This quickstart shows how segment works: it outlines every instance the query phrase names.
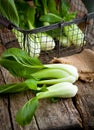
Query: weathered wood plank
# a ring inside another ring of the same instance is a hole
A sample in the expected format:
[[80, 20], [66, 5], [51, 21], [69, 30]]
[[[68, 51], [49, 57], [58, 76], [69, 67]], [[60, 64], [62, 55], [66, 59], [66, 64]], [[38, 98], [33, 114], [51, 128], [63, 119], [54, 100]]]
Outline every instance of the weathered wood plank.
[[71, 99], [60, 99], [56, 102], [55, 103], [48, 99], [44, 99], [39, 102], [39, 106], [35, 114], [37, 122], [38, 125], [40, 130], [69, 130], [74, 129], [74, 130], [78, 128], [80, 130], [82, 129], [82, 121], [79, 114], [74, 105]]
[[[42, 100], [39, 102], [39, 106], [32, 121], [28, 126], [22, 127], [18, 125], [15, 121], [15, 117], [16, 113], [20, 107], [22, 107], [27, 100], [28, 102], [28, 99], [32, 97], [32, 96], [31, 92], [24, 92], [17, 94], [11, 94], [8, 98], [4, 96], [2, 97], [0, 97], [0, 129], [9, 130], [13, 129], [14, 130], [38, 130], [38, 128], [41, 130], [67, 130], [74, 129], [74, 130], [78, 128], [79, 130], [84, 128], [84, 130], [93, 130], [94, 128], [94, 82], [92, 83], [86, 83], [78, 81], [76, 84], [79, 86], [79, 90], [77, 95], [73, 100], [71, 99], [61, 99], [54, 103], [49, 100]], [[11, 75], [4, 69], [2, 67], [1, 71], [0, 84], [4, 83], [17, 82], [20, 80], [16, 78], [15, 78]], [[2, 75], [3, 73], [3, 77]], [[10, 108], [9, 106], [10, 104]], [[83, 124], [83, 128], [82, 126]]]
[[12, 130], [12, 126], [11, 125], [9, 113], [8, 108], [8, 103], [7, 105], [8, 102], [6, 98], [4, 97], [0, 97], [0, 130]]
[[44, 99], [41, 103], [40, 101], [39, 110], [38, 108], [37, 114], [36, 116], [41, 130], [47, 130], [45, 129], [50, 130], [48, 129], [53, 130], [55, 129], [56, 130], [65, 129], [63, 130], [67, 129], [65, 130], [75, 129], [79, 128], [79, 130], [82, 128], [81, 125], [81, 120], [79, 115], [77, 111], [73, 105], [72, 101], [70, 100], [72, 99], [67, 99], [69, 100], [63, 100], [59, 101], [56, 103], [52, 103], [49, 101], [45, 101]]
[[[28, 92], [21, 92], [23, 93], [13, 94], [9, 95], [10, 105], [9, 109], [11, 114], [11, 123], [13, 124], [12, 128], [13, 126], [13, 130], [38, 130], [35, 119], [32, 119], [34, 120], [30, 123], [31, 124], [24, 127], [22, 127], [19, 125], [18, 124], [15, 120], [15, 117], [16, 113], [19, 109], [20, 108], [28, 101], [28, 99], [26, 93]], [[16, 78], [11, 75], [6, 69], [2, 68], [2, 73], [4, 77], [6, 84], [9, 83], [17, 82], [20, 80]], [[6, 123], [7, 122], [4, 122], [4, 126]], [[7, 128], [7, 130], [11, 130], [9, 129]]]
[[[12, 130], [10, 119], [8, 107], [9, 103], [8, 105], [8, 96], [0, 96], [0, 130]], [[1, 71], [0, 72], [0, 84], [4, 84], [4, 79], [3, 79]]]
[[28, 125], [23, 127], [19, 126], [19, 124], [17, 124], [15, 120], [15, 116], [18, 110], [28, 101], [27, 96], [25, 92], [22, 92], [24, 93], [10, 95], [10, 108], [11, 106], [10, 110], [11, 108], [12, 118], [13, 122], [14, 130], [38, 130], [36, 122], [34, 118], [33, 118], [32, 122]]
[[83, 122], [83, 126], [85, 130], [94, 130], [94, 82], [91, 83], [77, 82], [78, 87], [79, 85], [79, 90], [77, 95], [76, 97], [76, 101], [75, 101], [77, 108], [78, 109], [81, 116]]

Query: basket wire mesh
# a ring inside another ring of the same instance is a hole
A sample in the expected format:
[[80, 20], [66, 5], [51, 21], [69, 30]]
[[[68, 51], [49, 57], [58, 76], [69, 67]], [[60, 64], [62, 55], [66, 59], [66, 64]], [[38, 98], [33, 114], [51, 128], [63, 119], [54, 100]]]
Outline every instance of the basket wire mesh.
[[[36, 55], [37, 53], [36, 49], [40, 49], [44, 42], [44, 49], [41, 50], [42, 53], [49, 52], [49, 53], [53, 51], [50, 50], [55, 50], [59, 51], [61, 48], [61, 50], [69, 48], [71, 46], [75, 48], [80, 49], [84, 44], [84, 38], [85, 34], [84, 34], [86, 27], [85, 25], [83, 29], [83, 34], [81, 30], [79, 33], [78, 29], [80, 28], [76, 28], [75, 25], [75, 23], [78, 27], [80, 22], [80, 21], [84, 21], [85, 23], [84, 19], [76, 19], [76, 21], [66, 22], [67, 23], [63, 22], [52, 25], [40, 28], [37, 29], [37, 33], [36, 30], [36, 29], [30, 31], [20, 32], [18, 31], [20, 30], [15, 30], [15, 32], [14, 32], [17, 38], [18, 38], [18, 42], [20, 43], [21, 47], [24, 47], [24, 49], [28, 49], [29, 54], [30, 52], [30, 51], [34, 53], [34, 51]], [[73, 44], [70, 40], [70, 44], [68, 38], [65, 34], [64, 31], [65, 26], [66, 28], [67, 26], [67, 30], [66, 32], [68, 36], [70, 34], [71, 39], [76, 43], [79, 43], [78, 47], [76, 46], [78, 45], [73, 45]], [[63, 38], [65, 38], [67, 39], [63, 41]], [[71, 24], [72, 28], [71, 30], [70, 26]], [[48, 35], [43, 35], [46, 33]], [[40, 46], [37, 44], [40, 43]], [[34, 42], [34, 46], [32, 43]], [[79, 42], [80, 42], [82, 43], [80, 44]], [[29, 44], [30, 42], [31, 44]], [[50, 43], [50, 47], [49, 45]], [[30, 49], [31, 48], [33, 49]]]
[[89, 19], [87, 19], [87, 20], [89, 24], [87, 24], [86, 29], [85, 35], [85, 39], [87, 42], [88, 43], [89, 43], [91, 47], [94, 46], [94, 13], [92, 13], [93, 17]]

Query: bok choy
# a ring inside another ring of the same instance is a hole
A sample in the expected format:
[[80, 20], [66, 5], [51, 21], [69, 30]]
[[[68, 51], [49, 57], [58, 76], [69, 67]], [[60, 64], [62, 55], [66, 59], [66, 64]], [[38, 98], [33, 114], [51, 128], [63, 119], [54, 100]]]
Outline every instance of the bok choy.
[[73, 97], [77, 94], [78, 88], [77, 86], [72, 84], [73, 83], [63, 82], [61, 83], [60, 83], [47, 87], [47, 90], [43, 92], [38, 92], [35, 97], [31, 99], [17, 112], [16, 116], [16, 120], [19, 124], [23, 126], [29, 124], [31, 121], [35, 113], [38, 106], [38, 103], [40, 99], [47, 98], [57, 97], [60, 98], [69, 98]]
[[78, 90], [78, 87], [77, 86], [72, 84], [73, 83], [66, 82], [62, 82], [48, 87], [47, 86], [47, 91], [43, 92], [36, 93], [38, 94], [36, 95], [38, 99], [46, 98], [53, 97], [58, 97], [67, 98], [74, 97], [76, 94]]
[[17, 48], [9, 48], [11, 49], [7, 49], [2, 55], [0, 59], [0, 64], [4, 67], [15, 76], [22, 77], [24, 78], [24, 81], [19, 83], [13, 83], [4, 85], [0, 85], [0, 94], [13, 93], [11, 94], [23, 91], [30, 90], [33, 92], [34, 92], [34, 97], [29, 100], [29, 101], [25, 103], [23, 107], [19, 109], [16, 115], [16, 120], [19, 124], [23, 126], [29, 124], [31, 121], [36, 111], [40, 99], [57, 97], [64, 98], [69, 98], [73, 97], [77, 94], [78, 90], [78, 87], [75, 85], [71, 83], [73, 83], [77, 80], [78, 80], [79, 75], [78, 74], [77, 68], [71, 65], [63, 64], [45, 64], [43, 65], [38, 58], [33, 57], [29, 56], [26, 52], [21, 49]]
[[42, 51], [46, 51], [51, 50], [55, 48], [55, 42], [53, 38], [49, 35], [46, 33], [43, 32], [38, 34], [40, 42], [40, 48]]
[[[25, 35], [25, 32], [21, 32], [19, 31], [13, 30], [14, 34], [15, 34], [22, 49], [27, 51], [27, 53], [28, 51], [31, 57], [32, 57], [36, 56], [34, 57], [38, 57], [40, 54], [40, 50], [41, 52], [40, 47], [40, 42], [39, 38], [40, 39], [37, 34], [33, 34], [27, 33]], [[19, 24], [20, 28], [27, 30], [25, 29], [29, 29], [28, 30], [34, 29], [35, 15], [36, 12], [35, 7], [28, 6], [30, 5], [26, 2], [24, 1], [17, 1], [16, 3], [17, 9], [19, 16], [20, 22]], [[23, 8], [20, 8], [20, 4], [22, 7]]]
[[[71, 46], [72, 43], [74, 46], [79, 46], [77, 47], [81, 46], [86, 43], [84, 40], [84, 34], [81, 29], [80, 29], [76, 23], [73, 24], [67, 25], [66, 25], [62, 27], [63, 31], [62, 35], [64, 36], [60, 35], [60, 38], [56, 37], [59, 41], [60, 39], [60, 41], [62, 45], [66, 47], [69, 46], [67, 47]], [[61, 0], [59, 6], [59, 10], [58, 8], [57, 12], [49, 12], [49, 11], [44, 14], [41, 15], [40, 20], [40, 21], [45, 22], [49, 22], [51, 24], [64, 21], [65, 22], [67, 22], [74, 19], [76, 16], [76, 12], [70, 12], [70, 6], [67, 0]], [[67, 39], [66, 39], [68, 44], [65, 44], [65, 37], [69, 38]], [[64, 45], [63, 44], [64, 41]]]
[[[21, 43], [21, 46], [24, 50], [24, 48], [28, 51], [29, 51], [31, 56], [37, 56], [37, 58], [40, 54], [41, 50], [44, 51], [48, 50], [52, 50], [55, 46], [55, 44], [54, 39], [45, 32], [45, 33], [40, 32], [42, 33], [32, 34], [28, 34], [28, 32], [26, 36], [27, 36], [26, 40], [25, 38], [25, 43], [23, 43], [24, 40], [23, 40], [22, 39], [24, 38], [22, 37], [20, 38], [21, 34], [20, 36], [19, 31], [16, 36], [18, 35], [18, 41], [20, 41], [21, 38], [21, 42], [18, 43]], [[22, 28], [29, 30], [35, 29], [36, 28], [35, 23], [36, 21], [35, 20], [37, 11], [36, 13], [36, 7], [35, 7], [33, 2], [32, 6], [27, 3], [28, 2], [22, 1], [17, 1], [16, 4], [20, 18], [20, 22], [19, 26]], [[23, 7], [24, 8], [20, 8], [19, 4]], [[24, 25], [20, 23], [23, 23], [24, 21]], [[23, 20], [22, 18], [23, 15]]]
[[[76, 23], [72, 24], [71, 24], [67, 26], [66, 27], [65, 25], [63, 30], [65, 34], [68, 38], [71, 43], [75, 46], [79, 46], [77, 47], [82, 46], [84, 45], [82, 44], [85, 44], [84, 38], [84, 34], [81, 29], [80, 29]], [[67, 0], [61, 0], [60, 5], [60, 16], [62, 17], [65, 22], [72, 20], [75, 18], [76, 18], [76, 10], [75, 12], [71, 12], [70, 10], [70, 6]]]
[[28, 51], [28, 54], [32, 57], [38, 57], [39, 56], [41, 51], [40, 49], [40, 45], [39, 36], [38, 38], [37, 34], [31, 34], [33, 35], [29, 34], [26, 34], [26, 37], [23, 32], [18, 31], [14, 29], [13, 28], [13, 33], [14, 33], [19, 43], [19, 44], [23, 51], [24, 49], [27, 53]]
[[[0, 64], [6, 68], [9, 69], [10, 72], [15, 75], [19, 76], [19, 74], [20, 72], [17, 73], [19, 67], [21, 71], [22, 70], [22, 77], [32, 78], [30, 77], [32, 77], [38, 80], [39, 82], [37, 83], [42, 84], [52, 84], [64, 81], [75, 82], [78, 78], [79, 77], [77, 68], [71, 65], [65, 64], [43, 64], [36, 58], [32, 58], [26, 53], [20, 49], [16, 48], [12, 48], [8, 49], [5, 53], [4, 52], [0, 61]], [[21, 70], [21, 65], [23, 69], [24, 67], [24, 71], [22, 68]], [[6, 63], [7, 61], [7, 65]], [[11, 64], [12, 62], [12, 66]], [[10, 67], [11, 65], [11, 69]], [[21, 77], [21, 74], [20, 75]]]

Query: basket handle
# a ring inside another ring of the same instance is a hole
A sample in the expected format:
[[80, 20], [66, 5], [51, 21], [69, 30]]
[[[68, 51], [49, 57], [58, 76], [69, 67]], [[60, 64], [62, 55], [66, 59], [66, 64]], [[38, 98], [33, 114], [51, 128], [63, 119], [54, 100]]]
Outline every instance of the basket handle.
[[6, 27], [11, 30], [13, 27], [12, 26], [13, 24], [7, 19], [1, 15], [0, 16], [0, 24]]

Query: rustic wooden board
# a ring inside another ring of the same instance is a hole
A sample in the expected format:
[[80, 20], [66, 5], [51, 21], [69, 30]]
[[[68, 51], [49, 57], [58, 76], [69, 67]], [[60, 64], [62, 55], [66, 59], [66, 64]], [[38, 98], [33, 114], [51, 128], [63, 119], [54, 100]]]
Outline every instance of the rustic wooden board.
[[[0, 102], [1, 115], [0, 116], [2, 120], [1, 124], [3, 124], [0, 127], [4, 129], [5, 130], [7, 129], [8, 130], [12, 129], [17, 130], [38, 130], [38, 128], [41, 130], [59, 130], [63, 129], [66, 130], [75, 129], [79, 128], [79, 130], [82, 129], [82, 125], [84, 126], [85, 130], [87, 130], [92, 127], [92, 122], [91, 117], [93, 117], [94, 111], [94, 94], [93, 96], [94, 91], [94, 87], [93, 83], [87, 83], [77, 82], [76, 84], [78, 85], [79, 89], [78, 93], [76, 97], [72, 99], [60, 99], [56, 102], [55, 103], [50, 100], [45, 100], [45, 99], [40, 101], [39, 106], [36, 112], [35, 117], [30, 124], [30, 125], [23, 127], [19, 126], [15, 121], [15, 117], [16, 113], [20, 107], [22, 107], [27, 100], [28, 102], [28, 98], [30, 98], [32, 97], [32, 93], [30, 92], [23, 92], [19, 94], [13, 94], [9, 96], [5, 97], [1, 97]], [[5, 83], [18, 82], [19, 80], [11, 75], [10, 75], [8, 71], [1, 67], [1, 84]], [[8, 124], [7, 126], [6, 128], [6, 124]], [[3, 119], [2, 117], [3, 114]], [[10, 108], [9, 106], [10, 104]], [[81, 119], [80, 117], [81, 115]]]
[[11, 130], [12, 129], [11, 125], [9, 112], [8, 109], [8, 103], [7, 105], [8, 101], [7, 102], [8, 99], [4, 97], [0, 97], [0, 130]]
[[[60, 99], [56, 102], [55, 103], [48, 99], [41, 100], [39, 103], [39, 106], [31, 123], [28, 125], [24, 127], [19, 126], [16, 122], [15, 119], [16, 112], [17, 112], [19, 108], [21, 108], [24, 104], [26, 102], [31, 98], [32, 98], [32, 93], [29, 91], [24, 92], [16, 94], [13, 94], [5, 96], [0, 96], [0, 129], [7, 130], [73, 130], [77, 129], [82, 130], [80, 129], [87, 130], [94, 130], [94, 82], [92, 83], [87, 83], [79, 81], [75, 82], [78, 86], [79, 90], [77, 95], [72, 99]], [[15, 78], [7, 71], [3, 68], [1, 66], [0, 77], [0, 84], [17, 82], [21, 80], [16, 78]]]
[[19, 126], [16, 122], [15, 120], [15, 116], [17, 112], [19, 109], [20, 108], [28, 101], [26, 93], [21, 93], [19, 94], [14, 94], [10, 96], [10, 106], [11, 108], [10, 109], [11, 111], [13, 124], [14, 130], [38, 130], [35, 119], [34, 117], [32, 121], [29, 125], [23, 127]]
[[62, 130], [60, 129], [66, 130], [75, 129], [79, 128], [79, 130], [81, 129], [81, 121], [80, 117], [73, 104], [72, 105], [72, 101], [70, 99], [66, 100], [61, 100], [56, 103], [53, 103], [47, 100], [48, 101], [44, 100], [40, 103], [39, 108], [36, 114], [36, 117], [38, 121], [40, 129], [43, 130]]
[[[27, 94], [26, 92], [22, 92], [22, 93], [15, 94], [11, 94], [9, 95], [9, 99], [7, 100], [7, 104], [9, 104], [9, 106], [10, 116], [8, 112], [4, 115], [6, 117], [7, 115], [7, 118], [10, 118], [11, 116], [11, 122], [12, 128], [14, 130], [38, 130], [35, 119], [34, 118], [30, 125], [23, 127], [22, 127], [19, 125], [18, 124], [15, 120], [15, 116], [17, 112], [28, 100], [26, 93]], [[5, 69], [1, 67], [1, 71], [3, 76], [5, 80], [6, 85], [8, 83], [18, 82], [20, 80], [14, 77]], [[3, 123], [5, 125], [8, 123], [4, 120]], [[7, 127], [7, 130], [9, 130], [11, 129]], [[4, 114], [4, 110], [1, 112]], [[6, 119], [9, 121], [10, 119]], [[5, 128], [4, 130], [6, 130]]]
[[74, 130], [78, 128], [79, 130], [82, 129], [82, 121], [79, 114], [72, 101], [72, 99], [60, 99], [56, 102], [53, 102], [49, 99], [44, 99], [39, 102], [39, 106], [37, 110], [35, 115], [36, 117], [37, 123], [39, 127], [40, 130], [71, 130], [75, 129]]
[[79, 90], [77, 95], [76, 98], [75, 102], [78, 110], [81, 116], [83, 122], [83, 126], [85, 130], [94, 130], [94, 82], [91, 83], [77, 82], [78, 87], [79, 85]]
[[[82, 129], [82, 122], [79, 114], [74, 105], [72, 101], [72, 99], [61, 99], [54, 103], [49, 100], [41, 100], [39, 104], [39, 106], [36, 112], [35, 117], [30, 124], [31, 125], [25, 126], [27, 127], [22, 127], [17, 124], [15, 120], [15, 117], [16, 113], [20, 107], [22, 107], [27, 100], [28, 102], [28, 98], [30, 98], [32, 97], [32, 93], [30, 92], [24, 92], [16, 94], [11, 94], [9, 97], [10, 101], [10, 105], [9, 109], [11, 114], [11, 120], [12, 128], [15, 130], [26, 130], [24, 129], [31, 130], [38, 130], [38, 126], [40, 130], [52, 130], [56, 129], [57, 130], [63, 129], [67, 130], [80, 128], [79, 129], [79, 130]], [[13, 76], [9, 74], [9, 72], [5, 70], [5, 69], [1, 67], [1, 70], [6, 83], [17, 82], [18, 82], [18, 79], [13, 77]], [[7, 116], [9, 117], [8, 114]], [[37, 126], [36, 124], [37, 121]]]
[[[8, 106], [9, 105], [8, 102], [8, 96], [0, 96], [0, 130], [11, 130], [12, 127], [11, 126], [10, 118]], [[3, 79], [1, 71], [0, 72], [0, 84], [4, 84], [4, 79]]]

